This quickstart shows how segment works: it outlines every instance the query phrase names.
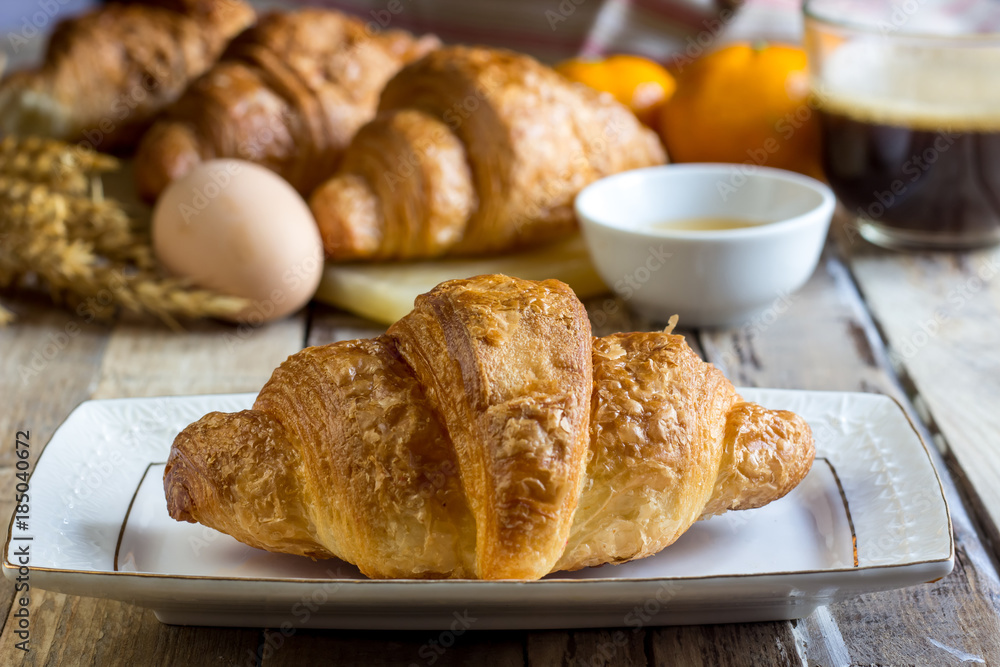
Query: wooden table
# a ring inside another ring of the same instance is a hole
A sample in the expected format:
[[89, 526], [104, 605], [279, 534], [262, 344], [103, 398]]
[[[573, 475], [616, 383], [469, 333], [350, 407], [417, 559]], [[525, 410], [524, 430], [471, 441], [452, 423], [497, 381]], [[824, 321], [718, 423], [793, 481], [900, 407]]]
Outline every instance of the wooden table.
[[[263, 660], [256, 657], [270, 630], [164, 626], [147, 610], [120, 602], [35, 591], [31, 595], [32, 638], [30, 654], [15, 650], [12, 583], [0, 581], [0, 610], [6, 619], [0, 639], [0, 664], [189, 665], [456, 665], [930, 665], [975, 664], [1000, 665], [1000, 584], [996, 569], [1000, 531], [1000, 252], [904, 255], [880, 251], [857, 239], [838, 219], [817, 272], [781, 313], [737, 330], [688, 331], [688, 341], [738, 385], [879, 392], [898, 398], [940, 451], [938, 469], [945, 482], [953, 518], [957, 548], [954, 573], [935, 583], [862, 597], [820, 609], [801, 621], [733, 625], [645, 628], [616, 641], [615, 629], [562, 631], [468, 632], [442, 655], [427, 648], [438, 632], [298, 631]], [[382, 328], [316, 303], [295, 317], [242, 334], [228, 324], [201, 322], [179, 335], [154, 322], [124, 318], [110, 325], [88, 324], [38, 298], [4, 297], [20, 314], [19, 322], [0, 331], [0, 431], [6, 444], [0, 450], [0, 510], [5, 517], [13, 510], [14, 432], [29, 428], [36, 452], [75, 405], [89, 398], [257, 391], [279, 362], [304, 346], [376, 334]], [[656, 324], [626, 316], [623, 307], [608, 318], [607, 296], [589, 301], [597, 335], [619, 330], [658, 328]]]

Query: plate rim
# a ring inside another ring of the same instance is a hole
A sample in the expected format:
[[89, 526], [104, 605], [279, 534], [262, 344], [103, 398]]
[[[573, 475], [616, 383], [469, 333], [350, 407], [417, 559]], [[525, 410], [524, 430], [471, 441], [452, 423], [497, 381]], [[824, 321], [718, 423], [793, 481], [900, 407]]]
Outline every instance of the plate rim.
[[[211, 581], [228, 584], [250, 582], [282, 583], [296, 585], [336, 582], [340, 585], [425, 585], [434, 584], [455, 587], [475, 585], [561, 585], [704, 581], [733, 579], [750, 580], [771, 577], [830, 575], [844, 575], [886, 570], [897, 571], [934, 565], [951, 565], [943, 576], [950, 573], [954, 563], [956, 547], [951, 510], [940, 475], [928, 445], [909, 412], [895, 396], [882, 393], [739, 386], [734, 388], [740, 396], [745, 390], [796, 394], [800, 393], [861, 396], [876, 400], [890, 400], [904, 416], [907, 424], [919, 442], [936, 481], [938, 494], [944, 506], [948, 539], [948, 554], [942, 557], [909, 562], [862, 565], [849, 567], [753, 573], [737, 573], [687, 576], [566, 578], [529, 580], [523, 579], [435, 579], [431, 578], [355, 579], [278, 577], [242, 577], [71, 569], [29, 565], [29, 570], [60, 579], [74, 575], [124, 577], [126, 581], [179, 580]], [[34, 462], [28, 481], [29, 485], [52, 441], [69, 419], [83, 407], [92, 403], [121, 403], [160, 400], [185, 400], [205, 398], [250, 398], [259, 392], [219, 392], [215, 393], [121, 397], [86, 399], [77, 404], [56, 427]], [[16, 506], [8, 522], [1, 565], [5, 577], [12, 581], [20, 566], [9, 561], [16, 511]]]

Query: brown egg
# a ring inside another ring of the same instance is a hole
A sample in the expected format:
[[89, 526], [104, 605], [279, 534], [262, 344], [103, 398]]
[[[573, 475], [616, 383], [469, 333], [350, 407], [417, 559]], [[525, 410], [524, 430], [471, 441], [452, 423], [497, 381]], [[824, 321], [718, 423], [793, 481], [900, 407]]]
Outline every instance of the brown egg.
[[242, 160], [224, 159], [203, 163], [168, 187], [157, 202], [153, 213], [152, 232], [154, 252], [167, 271], [177, 276], [189, 278], [198, 285], [221, 293], [252, 299], [253, 305], [239, 314], [236, 320], [254, 324], [286, 316], [308, 303], [319, 283], [323, 266], [322, 242], [315, 222], [305, 201], [286, 181], [266, 168]]

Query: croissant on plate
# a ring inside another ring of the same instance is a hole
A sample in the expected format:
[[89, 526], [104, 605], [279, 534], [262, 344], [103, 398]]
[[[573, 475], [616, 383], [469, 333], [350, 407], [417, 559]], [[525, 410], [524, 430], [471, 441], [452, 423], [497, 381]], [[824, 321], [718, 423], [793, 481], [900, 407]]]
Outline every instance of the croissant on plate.
[[500, 50], [456, 46], [439, 49], [401, 69], [383, 89], [376, 118], [360, 129], [345, 151], [338, 173], [315, 190], [309, 203], [321, 230], [327, 255], [335, 260], [427, 258], [452, 254], [487, 254], [545, 242], [562, 236], [575, 227], [572, 200], [582, 188], [601, 177], [621, 171], [664, 163], [665, 155], [657, 136], [610, 96], [572, 82], [527, 56]]
[[662, 332], [617, 334], [593, 340], [585, 308], [566, 285], [554, 280], [535, 282], [489, 275], [446, 282], [416, 300], [415, 309], [380, 337], [308, 348], [288, 358], [263, 388], [252, 409], [230, 414], [213, 412], [185, 428], [175, 439], [165, 471], [164, 486], [170, 515], [177, 520], [203, 523], [254, 547], [320, 558], [337, 557], [355, 564], [369, 577], [536, 579], [550, 572], [642, 558], [671, 545], [694, 521], [729, 510], [759, 507], [786, 494], [807, 474], [815, 455], [811, 431], [801, 417], [743, 401], [718, 369], [701, 361], [679, 336]]
[[256, 12], [242, 0], [161, 0], [140, 4], [112, 3], [83, 15], [60, 22], [49, 39], [43, 64], [39, 68], [14, 72], [0, 84], [0, 133], [47, 136], [70, 141], [84, 141], [92, 148], [105, 151], [133, 146], [157, 113], [179, 97], [190, 81], [207, 70], [217, 59], [231, 38], [253, 22]]
[[154, 200], [163, 189], [202, 160], [233, 156], [255, 162], [274, 170], [305, 195], [334, 171], [341, 152], [358, 128], [374, 116], [381, 88], [401, 66], [440, 45], [434, 36], [418, 38], [397, 29], [372, 34], [363, 21], [330, 9], [271, 13], [261, 18], [257, 25], [234, 40], [218, 63], [191, 86], [143, 138], [135, 161], [138, 193], [148, 200]]

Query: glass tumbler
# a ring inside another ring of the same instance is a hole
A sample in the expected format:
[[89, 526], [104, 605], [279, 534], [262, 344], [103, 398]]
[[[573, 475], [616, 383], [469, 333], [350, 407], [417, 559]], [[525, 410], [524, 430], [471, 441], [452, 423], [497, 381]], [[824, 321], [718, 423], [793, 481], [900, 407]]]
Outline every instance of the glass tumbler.
[[854, 217], [859, 234], [874, 244], [895, 249], [962, 249], [1000, 243], [1000, 31], [1000, 3], [932, 0], [808, 0], [804, 6], [806, 47], [809, 57], [812, 94], [819, 113], [824, 140], [823, 169], [836, 195]]

